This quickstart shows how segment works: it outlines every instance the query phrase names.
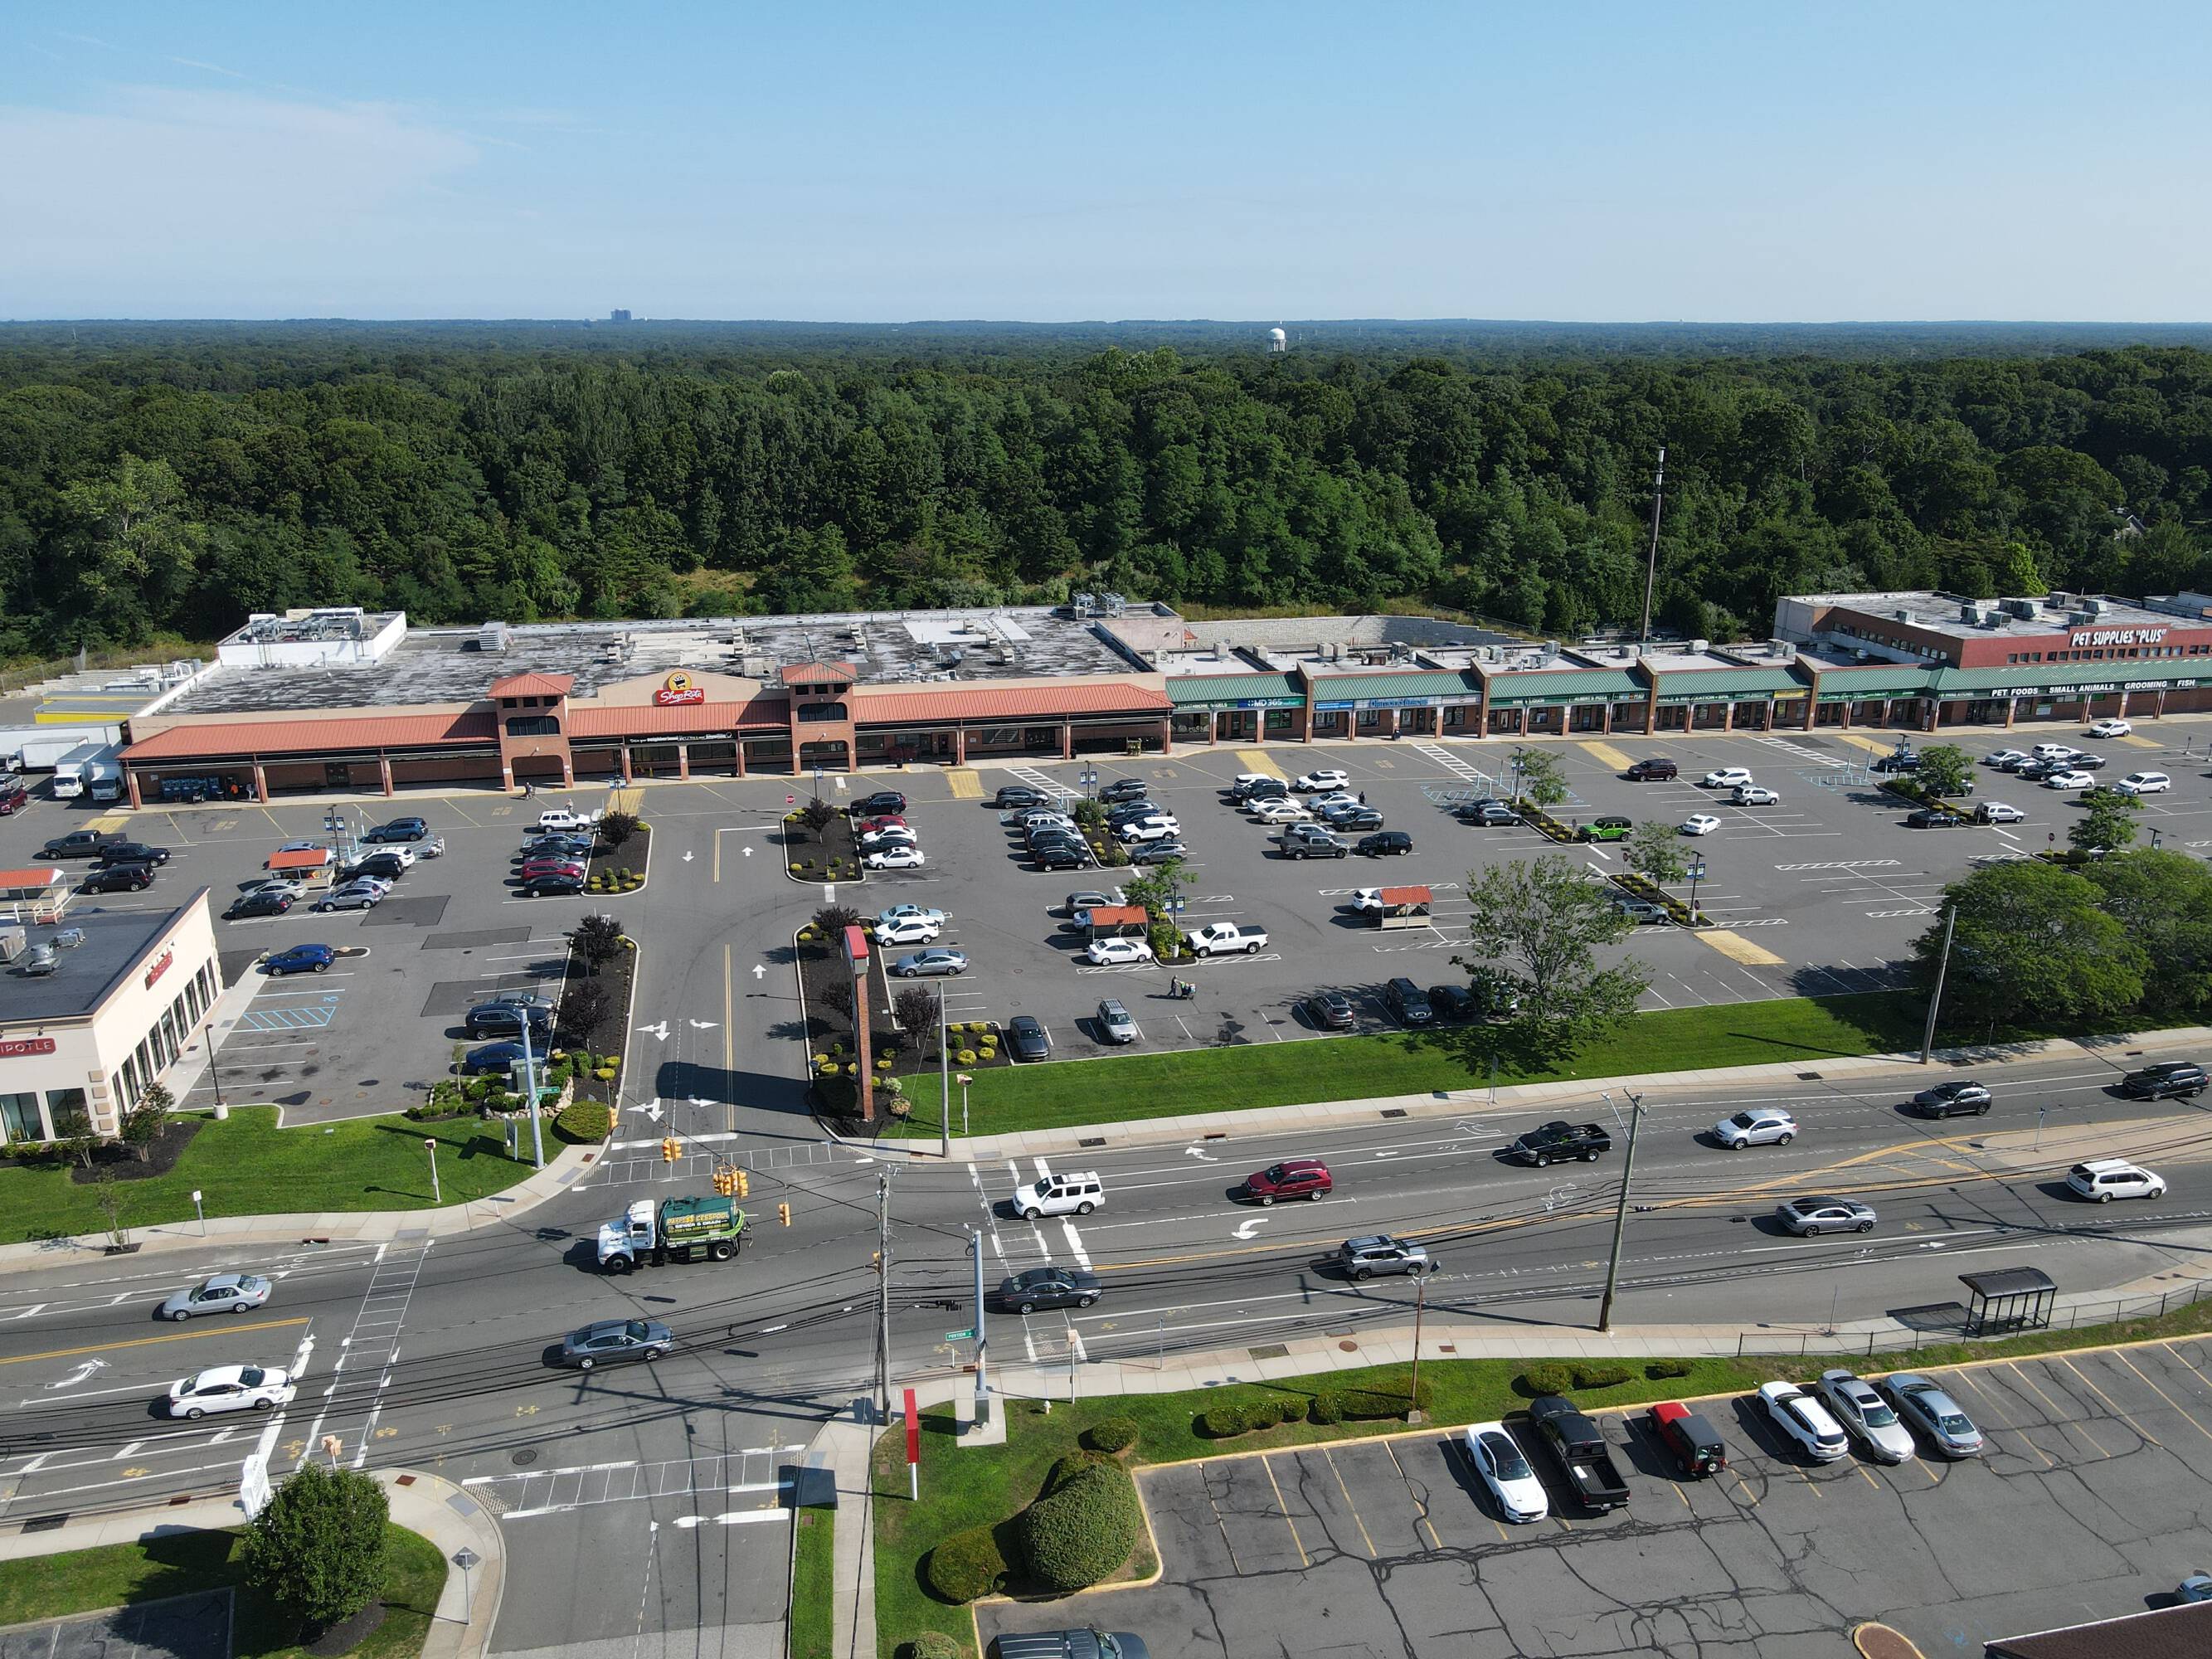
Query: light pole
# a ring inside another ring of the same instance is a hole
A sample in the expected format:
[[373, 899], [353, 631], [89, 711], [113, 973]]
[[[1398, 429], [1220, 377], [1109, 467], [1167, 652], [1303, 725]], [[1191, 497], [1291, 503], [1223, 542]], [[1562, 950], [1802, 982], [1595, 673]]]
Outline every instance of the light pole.
[[963, 1113], [963, 1138], [968, 1137], [969, 1126], [968, 1089], [973, 1080], [972, 1074], [962, 1073], [956, 1076], [961, 1089], [961, 1099]]
[[975, 1366], [974, 1424], [979, 1429], [988, 1425], [990, 1408], [987, 1375], [987, 1332], [981, 1231], [971, 1229], [971, 1251], [975, 1259], [974, 1271]]
[[535, 1077], [534, 1059], [531, 1042], [529, 1012], [526, 1006], [520, 1022], [525, 1089], [528, 1103], [532, 1139], [534, 1168], [544, 1169], [542, 1127], [538, 1094]]
[[949, 1068], [950, 1040], [946, 1034], [945, 981], [941, 976], [939, 980], [937, 1019], [940, 1059], [941, 1115], [940, 1157], [950, 1161], [950, 1125], [951, 1085]]
[[2154, 826], [2150, 830], [2150, 850], [2160, 850], [2162, 838], [2160, 830]]
[[1632, 1106], [1616, 1216], [1598, 1328], [1601, 1332], [1609, 1331], [1617, 1291], [1617, 1282], [1624, 1245], [1635, 1152], [1643, 1107], [1641, 1098], [1633, 1092], [1624, 1091]]
[[1691, 921], [1694, 925], [1698, 916], [1697, 896], [1698, 885], [1706, 874], [1706, 864], [1702, 853], [1692, 854], [1687, 871], [1692, 887], [1690, 904]]
[[1425, 1310], [1425, 1288], [1428, 1274], [1425, 1272], [1416, 1277], [1417, 1302], [1411, 1378], [1409, 1387], [1409, 1407], [1407, 1419], [1409, 1424], [1419, 1425], [1425, 1419], [1419, 1406], [1418, 1389], [1423, 1320]]
[[1947, 909], [1943, 947], [1923, 1034], [1923, 1042], [1920, 1062], [1925, 1066], [1931, 1061], [1933, 1040], [1936, 1028], [1956, 919], [1956, 908], [1954, 904]]
[[207, 1063], [210, 1081], [214, 1089], [219, 1118], [227, 1115], [227, 1103], [224, 1097], [216, 1061], [216, 1043], [211, 1010], [204, 1038], [206, 1044]]
[[426, 1137], [424, 1142], [428, 1155], [434, 1189], [434, 1205], [442, 1205], [442, 1198], [435, 1154], [438, 1145], [436, 1138]]

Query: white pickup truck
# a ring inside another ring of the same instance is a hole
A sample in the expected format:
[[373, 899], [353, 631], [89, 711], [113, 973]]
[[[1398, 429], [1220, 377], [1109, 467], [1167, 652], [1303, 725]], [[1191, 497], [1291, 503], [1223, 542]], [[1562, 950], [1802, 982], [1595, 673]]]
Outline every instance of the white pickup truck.
[[1252, 955], [1265, 948], [1269, 941], [1266, 931], [1234, 922], [1209, 923], [1188, 933], [1185, 938], [1193, 954], [1202, 957], [1239, 951]]

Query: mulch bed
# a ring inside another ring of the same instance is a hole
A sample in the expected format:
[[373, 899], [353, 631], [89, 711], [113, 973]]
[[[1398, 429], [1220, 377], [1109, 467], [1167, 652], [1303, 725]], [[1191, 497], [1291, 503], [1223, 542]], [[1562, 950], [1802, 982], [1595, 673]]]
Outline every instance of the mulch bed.
[[[595, 976], [580, 957], [571, 955], [557, 1022], [564, 1046], [582, 1048], [595, 1055], [622, 1056], [631, 1021], [631, 1010], [637, 969], [637, 951], [624, 949], [602, 966]], [[584, 1030], [577, 1026], [570, 1000], [586, 985], [603, 986], [608, 994], [603, 1012]], [[591, 1099], [610, 1103], [622, 1080], [618, 1075], [612, 1086], [592, 1078], [579, 1076], [575, 1093], [578, 1099]]]
[[[652, 831], [650, 824], [641, 824], [618, 850], [601, 849], [593, 853], [587, 865], [587, 879], [602, 877], [611, 881], [625, 869], [642, 877], [648, 871]], [[586, 889], [586, 900], [622, 897], [620, 892], [594, 893]]]
[[[832, 1006], [830, 998], [839, 989], [851, 988], [851, 972], [841, 950], [823, 941], [795, 945], [797, 966], [805, 1001], [808, 1069], [812, 1075], [815, 1059], [834, 1044], [841, 1045], [848, 1060], [854, 1054], [854, 1024], [851, 1015]], [[930, 1037], [894, 1029], [882, 973], [871, 971], [870, 984], [871, 1056], [879, 1060], [887, 1050], [896, 1051], [890, 1074], [905, 1080], [934, 1079], [939, 1068], [938, 1048]], [[1006, 1066], [1014, 1063], [1002, 1037], [994, 1058], [966, 1064], [958, 1061], [957, 1044], [954, 1063], [957, 1069], [974, 1071], [986, 1066]], [[909, 986], [928, 989], [927, 981], [891, 981], [891, 997]], [[908, 1081], [908, 1099], [915, 1098], [915, 1083]], [[889, 1116], [879, 1112], [879, 1122]]]
[[[157, 1139], [144, 1149], [149, 1155], [141, 1162], [139, 1150], [113, 1141], [102, 1146], [93, 1157], [89, 1168], [72, 1162], [70, 1176], [73, 1184], [94, 1184], [106, 1177], [122, 1182], [151, 1179], [168, 1173], [208, 1120], [194, 1116], [173, 1119]], [[52, 1162], [55, 1159], [24, 1158], [7, 1161], [18, 1166]]]
[[311, 1636], [305, 1631], [301, 1632], [303, 1650], [316, 1659], [333, 1659], [353, 1651], [386, 1620], [387, 1605], [380, 1601], [374, 1601], [353, 1615]]
[[783, 848], [788, 874], [806, 881], [856, 881], [862, 878], [857, 842], [852, 820], [842, 811], [823, 827], [818, 837], [795, 816], [787, 816], [782, 824]]

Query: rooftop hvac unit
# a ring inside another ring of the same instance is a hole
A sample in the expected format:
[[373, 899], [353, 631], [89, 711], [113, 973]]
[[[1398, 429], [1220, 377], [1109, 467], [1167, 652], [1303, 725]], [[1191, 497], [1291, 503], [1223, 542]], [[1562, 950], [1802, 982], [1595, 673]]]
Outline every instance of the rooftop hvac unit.
[[504, 653], [511, 647], [511, 625], [501, 620], [483, 623], [478, 632], [477, 641], [478, 651]]
[[2094, 597], [2084, 599], [2084, 607], [2092, 616], [2101, 616], [2108, 612], [2111, 607], [2109, 600], [2100, 597]]
[[1687, 642], [1686, 649], [1689, 654], [1697, 655], [1706, 653], [1711, 649], [1711, 641], [1706, 639], [1693, 639]]
[[1906, 608], [1899, 607], [1893, 610], [1893, 619], [1902, 622], [1910, 620], [1911, 612]]
[[741, 659], [741, 673], [744, 678], [757, 680], [765, 680], [770, 678], [774, 671], [769, 658], [757, 655], [747, 655]]
[[2024, 599], [2008, 599], [2002, 601], [2002, 609], [2012, 617], [2023, 620], [2033, 620], [2037, 615], [2039, 607], [2035, 600]]
[[2075, 602], [2075, 596], [2069, 592], [2063, 590], [2052, 590], [2048, 596], [2046, 603], [2051, 610], [2063, 611], [2072, 608]]
[[20, 926], [0, 927], [0, 964], [13, 963], [21, 958], [27, 948], [27, 936], [25, 928]]
[[2076, 609], [2068, 612], [2068, 621], [2070, 625], [2078, 626], [2088, 623], [2094, 620], [2096, 613], [2085, 609]]
[[1778, 637], [1770, 639], [1767, 642], [1768, 648], [1771, 654], [1779, 659], [1788, 660], [1794, 659], [1796, 647], [1790, 641]]

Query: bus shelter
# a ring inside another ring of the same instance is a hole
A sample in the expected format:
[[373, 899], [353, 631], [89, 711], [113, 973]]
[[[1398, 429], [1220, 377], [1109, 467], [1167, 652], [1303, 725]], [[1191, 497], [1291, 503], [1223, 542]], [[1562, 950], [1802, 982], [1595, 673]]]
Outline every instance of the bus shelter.
[[1970, 1297], [1966, 1335], [1992, 1335], [2023, 1330], [2047, 1328], [2050, 1324], [2056, 1291], [2055, 1283], [2041, 1271], [2028, 1267], [1990, 1270], [1959, 1275]]

